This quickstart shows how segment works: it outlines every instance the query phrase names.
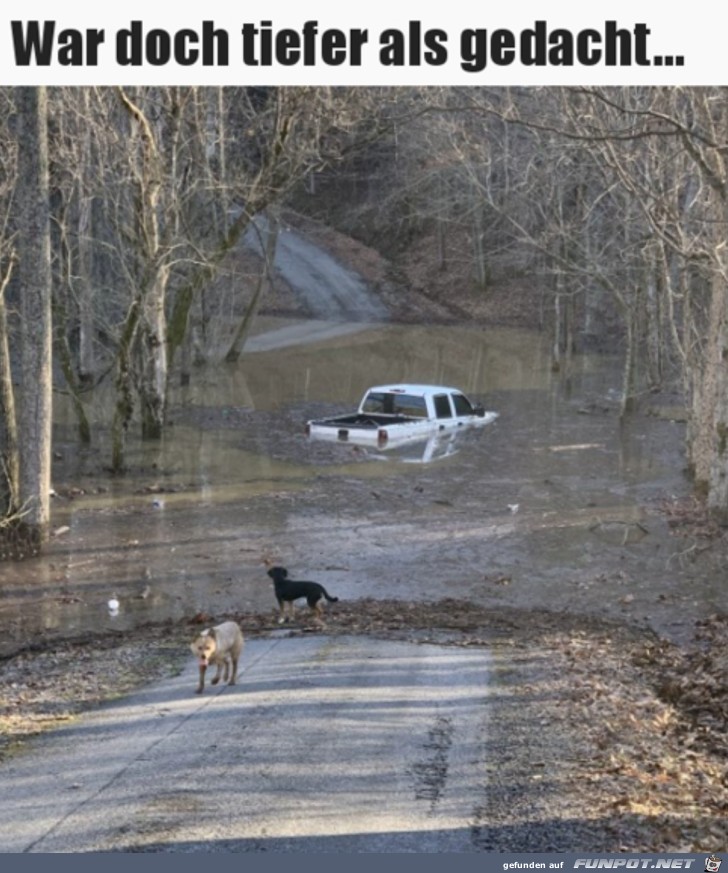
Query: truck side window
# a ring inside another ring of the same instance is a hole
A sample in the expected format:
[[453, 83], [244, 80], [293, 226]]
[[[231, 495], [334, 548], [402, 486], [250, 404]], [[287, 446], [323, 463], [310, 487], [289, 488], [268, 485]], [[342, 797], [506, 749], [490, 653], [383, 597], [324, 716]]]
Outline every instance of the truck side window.
[[468, 416], [474, 414], [474, 409], [468, 399], [461, 394], [453, 394], [452, 397], [455, 408], [456, 416]]
[[422, 418], [427, 418], [427, 407], [425, 397], [405, 394], [391, 395], [394, 401], [393, 413], [411, 417]]
[[438, 419], [447, 418], [451, 418], [452, 416], [448, 395], [444, 394], [435, 395], [433, 399], [434, 403], [435, 414]]

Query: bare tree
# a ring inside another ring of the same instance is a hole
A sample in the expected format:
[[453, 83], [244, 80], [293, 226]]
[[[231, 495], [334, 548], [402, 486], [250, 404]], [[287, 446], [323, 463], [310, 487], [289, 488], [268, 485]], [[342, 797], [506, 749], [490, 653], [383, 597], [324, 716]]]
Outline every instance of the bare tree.
[[0, 453], [0, 494], [2, 498], [2, 510], [0, 520], [16, 518], [21, 508], [20, 499], [20, 444], [16, 411], [15, 391], [13, 382], [9, 341], [9, 333], [5, 294], [15, 262], [15, 253], [11, 252], [8, 256], [3, 258], [3, 270], [0, 276], [0, 431], [2, 451]]
[[[655, 277], [646, 284], [654, 298], [658, 291], [664, 296], [659, 307], [651, 303], [652, 330], [661, 330], [660, 310], [669, 314], [669, 336], [678, 355], [691, 412], [688, 434], [688, 451], [697, 487], [706, 492], [709, 506], [719, 515], [728, 516], [728, 411], [725, 350], [728, 346], [728, 265], [724, 242], [728, 231], [726, 143], [728, 139], [728, 94], [724, 88], [585, 90], [580, 96], [579, 110], [570, 116], [571, 134], [587, 138], [594, 152], [642, 211], [651, 244], [644, 246], [645, 270]], [[655, 351], [656, 338], [645, 346]]]
[[21, 327], [22, 383], [19, 408], [20, 465], [19, 470], [19, 501], [26, 513], [24, 520], [32, 542], [40, 542], [47, 534], [49, 519], [52, 404], [52, 366], [50, 218], [48, 163], [47, 92], [44, 87], [19, 87], [15, 93], [18, 144], [17, 217], [19, 231], [17, 241], [18, 262], [17, 277], [21, 298]]
[[0, 179], [0, 530], [6, 529], [17, 521], [20, 504], [20, 447], [14, 383], [11, 358], [11, 322], [7, 300], [7, 292], [17, 260], [10, 220], [16, 175], [17, 140], [6, 124], [14, 111], [8, 91], [4, 89], [0, 91], [0, 165], [4, 169]]
[[266, 217], [262, 228], [255, 226], [256, 233], [260, 235], [260, 244], [263, 254], [263, 261], [255, 288], [248, 306], [236, 329], [225, 357], [226, 363], [234, 363], [239, 359], [257, 314], [266, 287], [272, 285], [273, 281], [274, 263], [280, 225], [280, 219], [274, 210], [270, 210]]

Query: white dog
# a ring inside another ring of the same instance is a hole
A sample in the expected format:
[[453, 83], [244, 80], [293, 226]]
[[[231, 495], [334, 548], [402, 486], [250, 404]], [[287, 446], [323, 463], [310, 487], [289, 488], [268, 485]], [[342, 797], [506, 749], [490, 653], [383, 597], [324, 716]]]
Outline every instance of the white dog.
[[215, 677], [211, 680], [211, 684], [215, 685], [219, 682], [221, 677], [231, 685], [236, 683], [239, 658], [244, 644], [243, 634], [238, 624], [233, 621], [229, 621], [201, 632], [191, 644], [191, 650], [198, 659], [199, 669], [199, 684], [195, 693], [203, 693], [205, 676], [208, 665], [214, 665], [218, 668]]

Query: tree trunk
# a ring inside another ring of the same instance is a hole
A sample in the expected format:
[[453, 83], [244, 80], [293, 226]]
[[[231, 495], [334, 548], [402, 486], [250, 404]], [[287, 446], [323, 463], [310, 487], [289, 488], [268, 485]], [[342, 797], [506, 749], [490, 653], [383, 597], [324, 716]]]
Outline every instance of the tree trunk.
[[649, 382], [649, 387], [655, 389], [661, 387], [663, 375], [663, 347], [665, 343], [662, 330], [663, 322], [660, 301], [665, 295], [661, 286], [659, 274], [649, 268], [646, 284], [645, 314], [646, 320], [646, 342]]
[[116, 391], [116, 400], [111, 430], [112, 454], [111, 468], [115, 474], [123, 471], [125, 464], [126, 435], [133, 414], [134, 402], [132, 379], [132, 348], [138, 327], [141, 305], [141, 300], [137, 295], [128, 312], [118, 344], [115, 385]]
[[3, 277], [0, 287], [0, 444], [3, 448], [0, 452], [1, 473], [5, 481], [0, 481], [0, 517], [10, 518], [16, 514], [20, 508], [19, 497], [19, 443], [14, 390], [12, 378], [4, 293], [10, 278], [13, 265], [12, 260]]
[[[243, 210], [232, 223], [225, 237], [214, 252], [209, 256], [208, 261], [199, 267], [176, 295], [169, 322], [167, 334], [167, 354], [168, 370], [171, 371], [176, 353], [185, 341], [190, 313], [195, 298], [212, 279], [219, 265], [227, 254], [237, 243], [250, 223], [251, 215]], [[261, 202], [260, 209], [264, 208], [267, 203]]]
[[50, 474], [52, 413], [51, 320], [51, 275], [47, 119], [47, 93], [44, 87], [20, 87], [14, 92], [18, 114], [18, 193], [17, 200], [19, 216], [18, 255], [18, 282], [21, 290], [22, 384], [20, 411], [20, 503], [25, 512], [24, 521], [34, 542], [41, 542], [47, 534], [50, 510]]
[[[73, 367], [73, 358], [67, 336], [65, 331], [57, 331], [56, 336], [56, 353], [60, 368], [64, 375], [72, 406], [76, 416], [78, 425], [78, 435], [81, 443], [87, 445], [91, 443], [91, 428], [85, 409], [81, 400], [78, 382], [79, 378]], [[54, 318], [58, 319], [60, 314], [61, 323], [65, 324], [67, 319], [65, 306], [57, 305], [53, 307]]]
[[476, 203], [473, 213], [472, 235], [473, 239], [473, 251], [474, 279], [479, 289], [486, 290], [488, 279], [488, 273], [485, 261], [483, 219], [482, 213]]
[[94, 306], [92, 285], [93, 261], [91, 243], [91, 226], [92, 204], [90, 198], [83, 196], [79, 208], [78, 233], [78, 280], [75, 284], [78, 312], [78, 363], [77, 368], [79, 383], [90, 384], [93, 380], [95, 369], [94, 324]]
[[561, 295], [557, 292], [554, 296], [554, 318], [551, 363], [551, 371], [558, 372], [561, 368], [561, 331], [562, 325], [561, 302]]
[[165, 303], [169, 271], [166, 267], [161, 267], [154, 277], [150, 287], [144, 295], [144, 305], [143, 332], [141, 346], [142, 361], [140, 369], [141, 375], [140, 394], [142, 437], [146, 439], [161, 439], [165, 420], [166, 404], [167, 360]]
[[266, 233], [266, 240], [264, 248], [264, 261], [254, 293], [244, 315], [239, 324], [225, 358], [225, 362], [232, 363], [237, 361], [242, 353], [246, 339], [254, 322], [266, 285], [272, 284], [273, 267], [277, 245], [279, 229], [279, 221], [277, 216], [272, 216], [267, 220]]
[[[131, 341], [136, 333], [140, 341], [140, 396], [142, 436], [148, 439], [160, 439], [163, 432], [168, 364], [165, 306], [169, 274], [168, 249], [162, 236], [169, 231], [160, 215], [164, 205], [160, 203], [166, 170], [152, 124], [141, 108], [132, 101], [122, 88], [119, 92], [123, 104], [138, 126], [142, 145], [138, 157], [138, 188], [135, 242], [138, 246], [138, 257], [143, 266], [138, 298], [139, 308], [134, 303], [127, 322], [132, 328], [131, 333], [123, 332], [130, 345], [120, 349], [117, 389], [120, 393], [117, 404], [112, 451], [114, 470], [124, 461], [117, 453], [122, 446], [121, 437], [128, 426], [133, 406], [131, 399]], [[175, 123], [172, 138], [173, 143], [179, 126]], [[176, 159], [176, 149], [172, 146], [172, 160]], [[140, 318], [137, 330], [137, 311]]]
[[637, 337], [638, 333], [636, 312], [633, 310], [628, 313], [625, 321], [626, 331], [626, 350], [623, 364], [622, 387], [620, 409], [620, 419], [635, 411], [636, 405], [637, 383]]
[[[722, 416], [718, 406], [720, 388], [724, 381], [722, 371], [725, 366], [722, 350], [722, 341], [725, 337], [726, 299], [725, 283], [720, 276], [711, 276], [710, 300], [707, 329], [707, 335], [700, 360], [691, 362], [692, 410], [689, 444], [691, 463], [696, 489], [701, 493], [707, 494], [711, 505], [717, 508], [718, 504], [711, 493], [717, 483], [718, 471], [727, 459], [724, 452], [724, 436], [718, 432]], [[713, 458], [717, 447], [721, 456], [720, 460]]]
[[722, 522], [728, 521], [728, 293], [725, 280], [725, 271], [716, 272], [713, 279], [712, 295], [715, 299], [711, 307], [710, 346], [706, 351], [706, 372], [703, 380], [711, 394], [706, 400], [705, 409], [711, 416], [704, 420], [704, 426], [709, 428], [706, 440], [710, 449], [710, 462], [707, 468], [708, 484], [708, 506]]

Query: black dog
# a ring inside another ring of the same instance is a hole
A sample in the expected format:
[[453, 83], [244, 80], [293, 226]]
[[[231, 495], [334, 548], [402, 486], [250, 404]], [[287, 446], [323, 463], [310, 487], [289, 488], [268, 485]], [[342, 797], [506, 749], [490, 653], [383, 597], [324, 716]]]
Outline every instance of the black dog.
[[323, 598], [330, 602], [337, 602], [338, 598], [330, 595], [321, 584], [310, 581], [297, 581], [288, 579], [288, 572], [286, 568], [278, 566], [273, 566], [266, 572], [273, 581], [276, 598], [279, 604], [280, 614], [279, 623], [286, 622], [285, 607], [288, 603], [289, 618], [293, 618], [294, 601], [302, 598], [306, 598], [308, 605], [314, 612], [319, 620], [323, 620]]

